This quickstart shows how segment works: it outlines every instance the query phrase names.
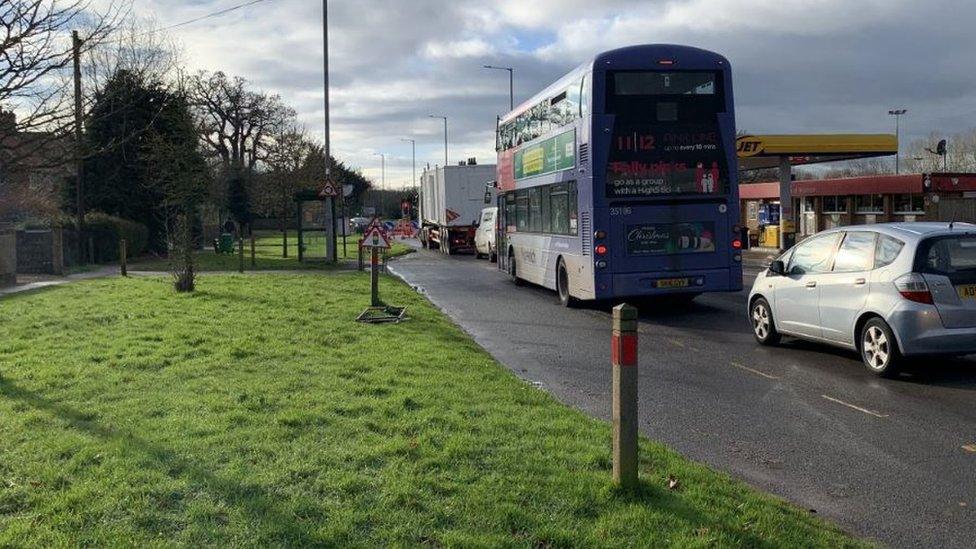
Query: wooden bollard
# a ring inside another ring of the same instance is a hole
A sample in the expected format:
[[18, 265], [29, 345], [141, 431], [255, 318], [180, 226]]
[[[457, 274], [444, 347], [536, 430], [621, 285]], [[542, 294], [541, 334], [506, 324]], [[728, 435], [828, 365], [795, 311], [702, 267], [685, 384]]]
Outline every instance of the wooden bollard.
[[638, 340], [637, 334], [638, 310], [634, 307], [624, 303], [613, 308], [613, 327], [611, 347], [612, 361], [612, 424], [613, 432], [612, 449], [613, 459], [612, 474], [614, 483], [627, 490], [636, 488], [638, 484], [638, 378], [637, 354]]
[[245, 264], [244, 263], [244, 239], [242, 235], [238, 240], [239, 262], [239, 272], [244, 273]]
[[254, 268], [256, 267], [256, 254], [255, 247], [256, 247], [254, 234], [252, 233], [250, 236], [250, 255], [251, 267]]
[[378, 266], [379, 258], [379, 249], [375, 247], [371, 247], [371, 275], [370, 273], [371, 281], [371, 307], [377, 307], [381, 306], [378, 292], [379, 264]]
[[120, 268], [120, 272], [121, 276], [126, 277], [127, 275], [127, 242], [125, 238], [119, 240]]

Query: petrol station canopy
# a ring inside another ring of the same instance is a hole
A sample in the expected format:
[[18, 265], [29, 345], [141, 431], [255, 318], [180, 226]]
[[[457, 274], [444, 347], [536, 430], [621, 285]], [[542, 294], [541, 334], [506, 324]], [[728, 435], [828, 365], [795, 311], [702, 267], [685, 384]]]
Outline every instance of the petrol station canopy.
[[742, 135], [737, 138], [737, 153], [740, 171], [781, 167], [781, 159], [788, 158], [792, 166], [893, 155], [897, 154], [897, 137], [892, 134], [797, 134], [795, 135]]

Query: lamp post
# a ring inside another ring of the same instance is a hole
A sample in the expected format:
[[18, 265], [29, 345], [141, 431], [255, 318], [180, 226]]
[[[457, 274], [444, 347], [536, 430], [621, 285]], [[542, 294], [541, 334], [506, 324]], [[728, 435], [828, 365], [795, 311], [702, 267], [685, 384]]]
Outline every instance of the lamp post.
[[412, 147], [412, 179], [413, 195], [417, 196], [416, 167], [416, 151], [415, 147], [416, 143], [415, 139], [405, 138], [401, 138], [401, 141], [406, 142], [410, 142]]
[[429, 115], [430, 118], [443, 119], [444, 127], [444, 166], [446, 167], [448, 164], [448, 118], [445, 116]]
[[900, 147], [900, 116], [906, 114], [907, 109], [892, 109], [888, 110], [888, 114], [895, 117], [896, 123], [896, 175], [900, 171], [899, 167]]
[[488, 69], [499, 70], [503, 70], [508, 71], [509, 75], [510, 93], [510, 111], [514, 109], [514, 67], [504, 67], [488, 65], [483, 65], [483, 68]]
[[[324, 142], [325, 164], [325, 180], [331, 183], [331, 157], [330, 134], [329, 55], [328, 42], [328, 0], [323, 0], [323, 37], [324, 59], [323, 65], [324, 71]], [[331, 262], [337, 262], [336, 250], [337, 246], [335, 224], [335, 201], [336, 197], [327, 197], [327, 206], [330, 212], [326, 235], [326, 252], [327, 260]]]

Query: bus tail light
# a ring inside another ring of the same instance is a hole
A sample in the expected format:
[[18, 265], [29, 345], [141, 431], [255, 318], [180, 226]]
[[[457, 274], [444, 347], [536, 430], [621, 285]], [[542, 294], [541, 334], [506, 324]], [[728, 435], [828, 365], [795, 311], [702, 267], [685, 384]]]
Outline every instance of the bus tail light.
[[594, 238], [599, 239], [603, 239], [607, 236], [606, 232], [601, 230], [598, 230], [594, 232]]
[[595, 264], [596, 267], [602, 269], [607, 267], [607, 262], [604, 260], [597, 260]]
[[597, 255], [602, 256], [607, 254], [608, 250], [607, 246], [604, 244], [597, 244], [599, 245], [595, 246], [594, 250]]
[[733, 249], [739, 250], [742, 249], [742, 242], [740, 239], [736, 238], [737, 239], [733, 239], [731, 244]]
[[910, 273], [900, 277], [893, 282], [901, 295], [907, 300], [919, 303], [930, 304], [934, 303], [932, 295], [924, 278], [919, 273]]

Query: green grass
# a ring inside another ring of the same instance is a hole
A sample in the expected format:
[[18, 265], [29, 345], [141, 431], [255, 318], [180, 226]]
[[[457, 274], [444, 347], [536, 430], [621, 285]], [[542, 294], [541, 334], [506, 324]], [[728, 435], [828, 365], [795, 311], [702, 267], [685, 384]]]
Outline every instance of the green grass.
[[[255, 264], [252, 268], [250, 260], [250, 243], [245, 239], [245, 270], [282, 270], [333, 269], [337, 266], [325, 263], [325, 239], [321, 233], [310, 233], [306, 236], [307, 262], [299, 262], [297, 233], [293, 231], [288, 232], [288, 258], [282, 257], [283, 240], [280, 232], [258, 232], [255, 241]], [[239, 257], [236, 252], [232, 254], [216, 254], [212, 247], [208, 248], [195, 254], [197, 270], [202, 272], [213, 271], [235, 271], [239, 269]], [[337, 239], [338, 245], [337, 255], [340, 262], [345, 263], [357, 261], [357, 244], [359, 235], [348, 235], [344, 249], [341, 236]], [[164, 259], [139, 259], [130, 261], [129, 269], [135, 271], [164, 271], [170, 268], [170, 260]], [[414, 249], [398, 241], [393, 241], [387, 257], [394, 257], [409, 253]]]
[[[380, 294], [391, 304], [407, 306], [410, 320], [399, 325], [361, 325], [351, 321], [368, 303], [368, 276], [352, 272], [327, 275], [202, 275], [195, 295], [175, 295], [168, 278], [102, 279], [8, 297], [0, 301], [0, 499], [0, 546], [406, 546], [425, 545], [545, 547], [671, 546], [834, 547], [860, 544], [816, 517], [683, 458], [657, 443], [641, 442], [642, 485], [637, 493], [623, 493], [610, 484], [610, 426], [564, 406], [513, 376], [417, 294], [384, 276]], [[680, 489], [667, 490], [668, 476], [680, 479]]]

